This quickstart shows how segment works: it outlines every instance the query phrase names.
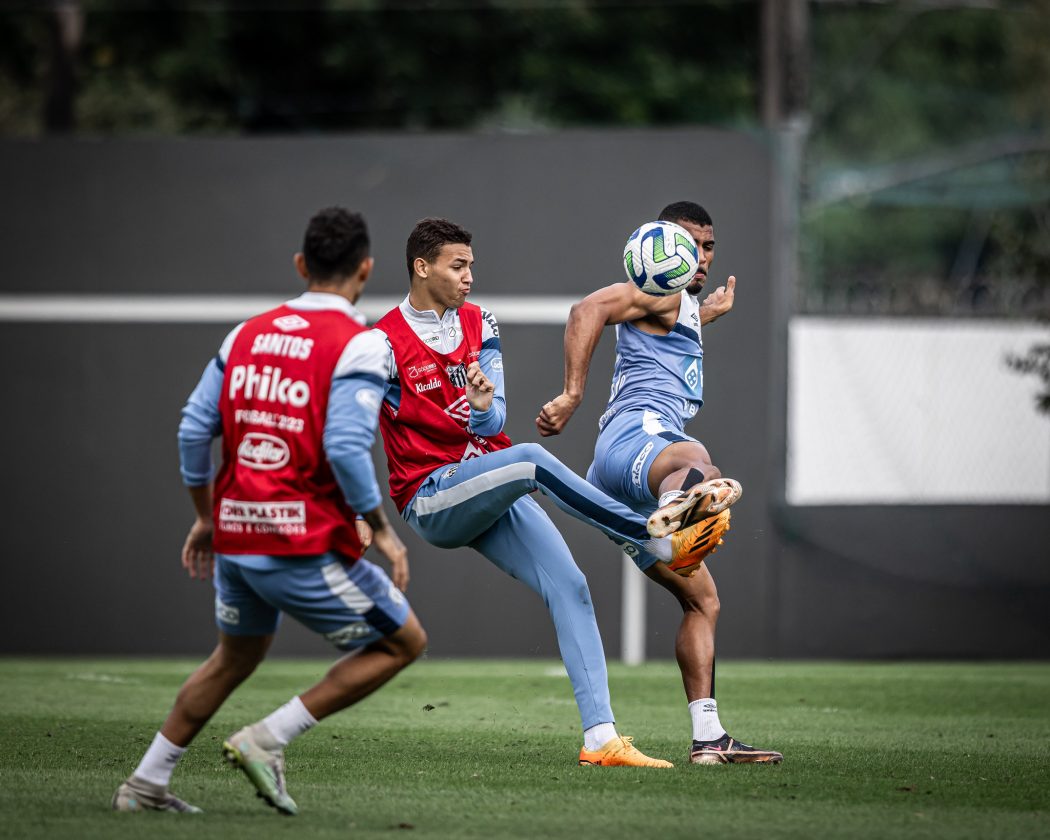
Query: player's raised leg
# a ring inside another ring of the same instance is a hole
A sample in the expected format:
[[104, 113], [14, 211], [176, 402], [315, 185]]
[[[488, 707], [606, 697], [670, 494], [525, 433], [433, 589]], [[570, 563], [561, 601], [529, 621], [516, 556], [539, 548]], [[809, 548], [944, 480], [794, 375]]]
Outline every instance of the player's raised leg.
[[467, 543], [500, 518], [518, 498], [539, 489], [566, 513], [597, 528], [628, 551], [652, 554], [665, 561], [671, 560], [671, 543], [667, 540], [654, 540], [648, 534], [644, 518], [599, 490], [577, 475], [537, 443], [525, 443], [472, 458], [452, 468], [435, 472], [421, 487], [412, 504], [411, 519], [427, 540], [438, 546], [453, 547]]

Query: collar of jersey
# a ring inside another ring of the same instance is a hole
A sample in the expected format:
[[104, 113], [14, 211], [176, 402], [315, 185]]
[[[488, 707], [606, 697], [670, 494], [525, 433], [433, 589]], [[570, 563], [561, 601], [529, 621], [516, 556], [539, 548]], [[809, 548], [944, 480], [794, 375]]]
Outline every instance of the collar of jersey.
[[362, 325], [366, 323], [366, 317], [352, 304], [343, 296], [332, 293], [312, 291], [308, 291], [285, 303], [289, 308], [307, 311], [315, 311], [333, 309], [342, 311], [358, 323]]

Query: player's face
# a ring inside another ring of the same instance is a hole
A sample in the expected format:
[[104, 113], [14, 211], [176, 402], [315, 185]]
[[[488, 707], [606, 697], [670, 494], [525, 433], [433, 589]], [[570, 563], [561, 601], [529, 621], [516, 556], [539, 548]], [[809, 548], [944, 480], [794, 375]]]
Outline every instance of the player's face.
[[463, 305], [470, 291], [473, 282], [472, 267], [474, 260], [471, 247], [463, 244], [444, 244], [433, 262], [427, 264], [426, 288], [433, 301], [441, 307], [457, 309]]
[[699, 254], [698, 269], [694, 277], [686, 287], [685, 291], [695, 296], [702, 290], [713, 261], [715, 243], [712, 225], [706, 225], [702, 226], [692, 222], [682, 220], [676, 222], [690, 233], [697, 245]]

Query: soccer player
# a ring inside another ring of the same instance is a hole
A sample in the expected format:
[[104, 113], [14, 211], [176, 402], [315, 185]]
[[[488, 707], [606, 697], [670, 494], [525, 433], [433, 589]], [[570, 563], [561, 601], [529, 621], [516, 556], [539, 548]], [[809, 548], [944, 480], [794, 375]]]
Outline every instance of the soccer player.
[[[691, 233], [700, 251], [698, 271], [682, 292], [662, 297], [647, 295], [627, 281], [596, 290], [572, 307], [565, 331], [565, 375], [563, 392], [543, 406], [536, 422], [541, 435], [560, 434], [582, 399], [591, 359], [605, 325], [616, 325], [616, 362], [608, 407], [600, 419], [594, 458], [586, 476], [589, 482], [642, 515], [649, 516], [649, 532], [656, 535], [683, 524], [709, 528], [708, 539], [717, 539], [729, 528], [729, 506], [741, 496], [738, 482], [723, 478], [704, 445], [684, 432], [684, 425], [702, 406], [702, 358], [701, 327], [729, 311], [733, 306], [736, 280], [734, 276], [699, 303], [698, 298], [712, 265], [715, 244], [712, 218], [701, 206], [687, 201], [666, 206], [658, 219], [679, 224]], [[673, 570], [641, 554], [633, 558], [641, 571], [676, 597], [684, 612], [675, 647], [692, 721], [691, 763], [706, 764], [783, 761], [780, 752], [753, 748], [729, 736], [720, 722], [715, 697], [715, 629], [720, 605], [713, 577], [705, 564]]]
[[[295, 267], [308, 285], [305, 294], [237, 326], [225, 340], [184, 407], [179, 432], [181, 471], [197, 514], [182, 551], [182, 564], [191, 578], [214, 578], [219, 641], [213, 653], [184, 683], [167, 718], [133, 774], [117, 790], [111, 805], [119, 811], [158, 810], [197, 813], [201, 810], [168, 792], [169, 780], [181, 754], [232, 692], [263, 660], [284, 611], [347, 652], [319, 682], [262, 719], [232, 734], [222, 746], [228, 761], [243, 770], [262, 798], [283, 814], [297, 814], [297, 806], [285, 788], [283, 748], [326, 717], [369, 695], [417, 658], [426, 645], [425, 633], [402, 593], [409, 579], [406, 549], [386, 518], [370, 455], [386, 375], [383, 338], [363, 326], [364, 319], [354, 306], [373, 267], [366, 224], [359, 214], [332, 207], [311, 217]], [[361, 555], [369, 540], [390, 562], [393, 578]], [[213, 486], [210, 447], [213, 437], [222, 436], [222, 465]]]
[[502, 431], [506, 414], [499, 330], [493, 314], [465, 301], [473, 285], [471, 233], [445, 219], [427, 218], [419, 222], [409, 236], [406, 251], [410, 288], [407, 298], [375, 324], [388, 343], [388, 384], [379, 420], [390, 471], [390, 495], [411, 527], [430, 544], [445, 548], [470, 546], [502, 570], [541, 595], [553, 618], [562, 657], [573, 688], [584, 728], [584, 744], [579, 757], [580, 765], [670, 767], [671, 763], [647, 757], [617, 733], [610, 704], [605, 657], [587, 584], [557, 529], [530, 493], [538, 489], [571, 515], [598, 528], [629, 552], [647, 557], [648, 563], [688, 561], [712, 547], [687, 529], [667, 539], [650, 539], [644, 519], [595, 489], [535, 443], [514, 446]]

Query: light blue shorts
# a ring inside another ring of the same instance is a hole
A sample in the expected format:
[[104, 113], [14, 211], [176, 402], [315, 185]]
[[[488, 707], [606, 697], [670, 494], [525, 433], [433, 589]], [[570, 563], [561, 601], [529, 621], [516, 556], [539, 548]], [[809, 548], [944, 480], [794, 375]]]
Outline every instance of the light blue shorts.
[[639, 411], [624, 411], [611, 420], [597, 437], [594, 459], [587, 472], [587, 481], [641, 515], [647, 517], [656, 509], [658, 501], [649, 490], [648, 475], [652, 464], [658, 455], [671, 444], [684, 441], [699, 442], [686, 434], [674, 423], [649, 410]]
[[[287, 613], [310, 629], [322, 635], [341, 650], [351, 650], [364, 646], [396, 632], [407, 619], [410, 607], [406, 599], [381, 568], [363, 558], [349, 564], [341, 554], [330, 552], [324, 555], [290, 558], [257, 558], [217, 554], [214, 573], [216, 622], [222, 633], [240, 636], [258, 636], [273, 634], [279, 625], [281, 613]], [[266, 563], [251, 562], [263, 559]]]

